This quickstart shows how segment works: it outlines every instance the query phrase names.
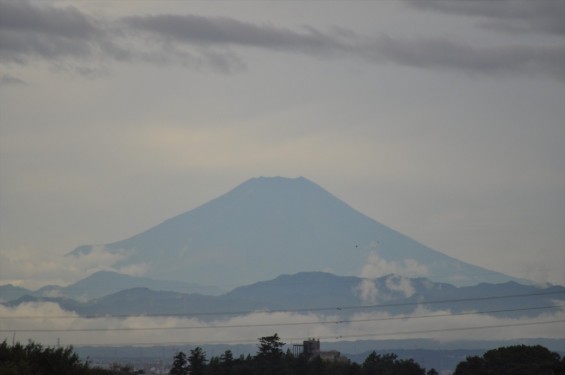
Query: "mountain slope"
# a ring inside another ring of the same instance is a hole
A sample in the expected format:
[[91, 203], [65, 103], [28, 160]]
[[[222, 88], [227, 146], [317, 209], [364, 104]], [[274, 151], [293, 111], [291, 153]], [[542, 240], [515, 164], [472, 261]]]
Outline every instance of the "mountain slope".
[[170, 291], [186, 293], [198, 293], [212, 295], [217, 295], [223, 293], [220, 289], [213, 287], [208, 287], [192, 283], [178, 281], [164, 280], [156, 280], [148, 278], [138, 277], [131, 276], [109, 271], [99, 271], [60, 290], [64, 296], [76, 299], [87, 300], [100, 297], [118, 292], [122, 290], [138, 287], [143, 287], [158, 291]]
[[147, 288], [157, 291], [168, 291], [184, 293], [198, 293], [206, 295], [219, 295], [225, 292], [221, 289], [211, 286], [203, 286], [198, 284], [179, 281], [163, 280], [156, 280], [148, 278], [138, 277], [131, 276], [110, 271], [99, 271], [66, 287], [55, 285], [48, 285], [33, 291], [23, 288], [10, 285], [0, 285], [0, 302], [5, 302], [15, 300], [26, 295], [37, 297], [53, 297], [71, 299], [79, 301], [87, 301], [91, 299], [102, 297], [106, 295], [113, 294], [123, 290], [140, 287]]
[[[501, 282], [513, 279], [509, 276], [464, 263], [425, 246], [385, 226], [355, 210], [314, 183], [304, 178], [291, 179], [278, 177], [270, 178], [261, 177], [249, 180], [227, 193], [199, 207], [164, 222], [133, 237], [103, 246], [106, 251], [123, 254], [125, 258], [116, 265], [125, 266], [139, 263], [150, 266], [148, 276], [159, 279], [175, 279], [212, 285], [235, 286], [271, 278], [279, 274], [306, 271], [328, 271], [342, 275], [358, 275], [371, 253], [386, 261], [392, 272], [403, 273], [408, 276], [425, 276], [432, 280], [460, 285], [471, 285], [481, 282]], [[74, 256], [87, 256], [94, 246], [82, 246], [69, 253]]]
[[21, 287], [10, 285], [12, 284], [0, 285], [0, 302], [5, 302], [20, 298], [33, 292], [29, 290]]

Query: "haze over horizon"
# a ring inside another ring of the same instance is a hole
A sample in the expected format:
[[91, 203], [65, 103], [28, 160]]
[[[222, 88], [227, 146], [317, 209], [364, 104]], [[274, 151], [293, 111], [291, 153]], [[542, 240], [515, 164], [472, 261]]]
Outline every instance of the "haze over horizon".
[[[100, 269], [111, 269], [115, 259], [105, 256], [75, 265], [63, 256], [79, 245], [108, 243], [126, 238], [201, 205], [254, 176], [304, 176], [368, 216], [436, 250], [463, 261], [520, 278], [565, 285], [565, 27], [565, 3], [559, 0], [474, 2], [428, 1], [333, 2], [324, 3], [192, 2], [6, 1], [0, 0], [0, 284], [12, 283], [32, 288], [50, 284], [66, 285]], [[132, 267], [120, 271], [141, 276], [145, 270]]]

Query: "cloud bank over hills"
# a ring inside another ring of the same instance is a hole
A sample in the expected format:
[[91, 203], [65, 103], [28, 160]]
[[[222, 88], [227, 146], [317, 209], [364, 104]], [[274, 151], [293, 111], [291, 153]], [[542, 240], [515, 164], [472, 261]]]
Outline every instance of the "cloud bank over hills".
[[[0, 306], [1, 321], [10, 321], [9, 329], [0, 329], [1, 337], [8, 339], [15, 333], [19, 340], [29, 337], [45, 342], [52, 342], [57, 338], [79, 345], [153, 345], [228, 343], [253, 343], [257, 338], [276, 331], [287, 341], [299, 341], [308, 337], [318, 337], [325, 341], [424, 337], [443, 341], [481, 339], [489, 340], [562, 337], [561, 325], [564, 320], [565, 287], [539, 287], [514, 283], [488, 284], [459, 288], [446, 284], [435, 283], [423, 278], [411, 279], [392, 274], [371, 280], [314, 272], [282, 275], [274, 279], [243, 286], [218, 296], [152, 290], [145, 288], [127, 289], [85, 302], [62, 298], [24, 296]], [[104, 276], [111, 280], [120, 279], [120, 275], [105, 274], [86, 278], [76, 284], [96, 291], [95, 278]], [[360, 287], [364, 281], [370, 281], [376, 292], [372, 300], [366, 300]]]

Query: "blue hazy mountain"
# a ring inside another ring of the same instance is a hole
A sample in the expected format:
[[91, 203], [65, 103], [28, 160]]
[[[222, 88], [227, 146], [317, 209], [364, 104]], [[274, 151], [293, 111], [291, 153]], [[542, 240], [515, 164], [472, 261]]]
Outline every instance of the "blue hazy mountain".
[[[158, 314], [176, 316], [190, 315], [205, 320], [214, 320], [236, 315], [243, 315], [252, 311], [312, 311], [319, 315], [338, 315], [344, 318], [359, 312], [386, 312], [392, 315], [415, 313], [421, 306], [431, 311], [450, 311], [454, 313], [476, 311], [501, 317], [515, 318], [552, 313], [561, 310], [565, 299], [565, 286], [550, 286], [542, 287], [511, 282], [496, 284], [484, 283], [468, 287], [456, 287], [448, 284], [436, 283], [424, 278], [406, 278], [393, 274], [370, 280], [351, 276], [341, 276], [320, 272], [305, 272], [292, 275], [282, 275], [273, 279], [240, 287], [219, 296], [208, 296], [194, 293], [190, 294], [171, 291], [159, 291], [138, 287], [124, 290], [85, 302], [59, 297], [43, 297], [27, 295], [3, 305], [15, 306], [28, 302], [51, 302], [59, 304], [62, 309], [75, 312], [83, 316], [149, 315]], [[368, 301], [363, 298], [361, 289], [368, 281], [377, 292], [373, 300]]]
[[169, 291], [183, 293], [199, 293], [207, 295], [218, 295], [226, 292], [214, 286], [203, 286], [198, 284], [171, 280], [158, 280], [142, 277], [136, 277], [109, 271], [98, 271], [87, 277], [67, 286], [50, 285], [44, 286], [34, 291], [25, 288], [9, 285], [0, 285], [0, 302], [15, 300], [26, 295], [37, 297], [57, 297], [71, 299], [81, 301], [86, 301], [97, 298], [116, 293], [123, 290], [140, 287], [147, 288], [157, 291]]
[[[112, 253], [121, 253], [124, 257], [116, 266], [143, 264], [149, 267], [147, 276], [157, 279], [172, 279], [226, 287], [231, 287], [269, 279], [281, 274], [305, 271], [326, 271], [341, 275], [358, 275], [372, 252], [396, 268], [388, 272], [402, 273], [402, 267], [411, 265], [423, 272], [419, 275], [434, 281], [459, 285], [472, 285], [482, 282], [498, 283], [516, 279], [509, 276], [457, 260], [422, 244], [382, 224], [352, 208], [314, 183], [304, 178], [260, 177], [248, 180], [227, 193], [205, 204], [127, 239], [97, 247]], [[69, 255], [78, 257], [87, 256], [96, 246], [87, 245], [76, 248]]]
[[[158, 280], [142, 277], [136, 277], [122, 274], [110, 271], [99, 271], [66, 287], [60, 288], [59, 293], [64, 297], [82, 300], [89, 300], [118, 292], [122, 290], [140, 287], [147, 288], [158, 291], [169, 291], [185, 293], [198, 293], [210, 295], [217, 295], [224, 292], [219, 288], [180, 281], [168, 280]], [[43, 288], [35, 293], [49, 296], [49, 293], [41, 293]]]
[[25, 288], [16, 286], [10, 284], [0, 285], [0, 302], [5, 302], [17, 299], [25, 295], [33, 293], [31, 291]]

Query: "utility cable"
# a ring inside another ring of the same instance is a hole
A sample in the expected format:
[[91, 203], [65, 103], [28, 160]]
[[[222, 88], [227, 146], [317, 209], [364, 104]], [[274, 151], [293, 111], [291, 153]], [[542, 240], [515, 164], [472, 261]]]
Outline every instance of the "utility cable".
[[[407, 331], [385, 332], [361, 334], [343, 335], [330, 335], [317, 337], [317, 339], [324, 340], [359, 339], [371, 337], [394, 336], [436, 333], [462, 331], [502, 328], [552, 324], [561, 323], [565, 323], [565, 320], [554, 320], [550, 321], [543, 321], [523, 323], [518, 323], [476, 326], [438, 329]], [[135, 346], [171, 346], [188, 345], [239, 344], [256, 343], [258, 339], [234, 339], [230, 340], [198, 340], [198, 342], [183, 341], [169, 342], [140, 342], [101, 344], [74, 344], [75, 347], [112, 347]], [[311, 339], [311, 337], [281, 337], [281, 341], [293, 342]]]
[[305, 325], [323, 325], [346, 324], [368, 322], [398, 320], [404, 320], [430, 318], [463, 316], [487, 314], [494, 314], [506, 312], [513, 312], [560, 308], [565, 307], [565, 305], [552, 305], [550, 306], [541, 306], [522, 308], [481, 311], [474, 312], [434, 314], [410, 316], [386, 317], [360, 319], [316, 321], [294, 322], [243, 324], [214, 325], [192, 326], [158, 327], [141, 327], [107, 328], [73, 328], [51, 329], [0, 329], [0, 332], [17, 332], [28, 333], [33, 332], [37, 333], [56, 332], [82, 332], [133, 331], [151, 331], [209, 329], [242, 328], [267, 327], [292, 326]]
[[[552, 291], [550, 292], [514, 294], [512, 295], [502, 295], [479, 297], [439, 300], [408, 302], [401, 302], [382, 304], [341, 306], [286, 309], [263, 309], [234, 311], [179, 313], [163, 314], [102, 314], [72, 315], [58, 315], [48, 316], [44, 315], [22, 316], [0, 316], [0, 319], [67, 319], [86, 318], [88, 319], [113, 317], [118, 318], [141, 317], [185, 317], [208, 316], [245, 315], [258, 312], [275, 313], [310, 312], [335, 311], [352, 310], [366, 310], [395, 307], [401, 307], [422, 305], [422, 306], [439, 304], [469, 302], [504, 299], [565, 294], [565, 291]], [[54, 302], [52, 301], [41, 301], [44, 302]]]

